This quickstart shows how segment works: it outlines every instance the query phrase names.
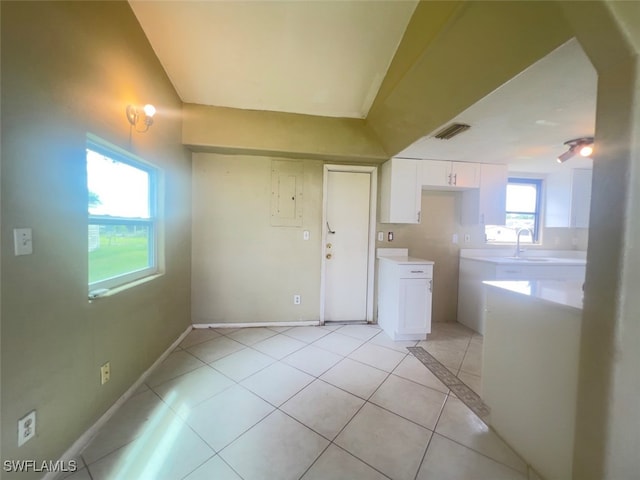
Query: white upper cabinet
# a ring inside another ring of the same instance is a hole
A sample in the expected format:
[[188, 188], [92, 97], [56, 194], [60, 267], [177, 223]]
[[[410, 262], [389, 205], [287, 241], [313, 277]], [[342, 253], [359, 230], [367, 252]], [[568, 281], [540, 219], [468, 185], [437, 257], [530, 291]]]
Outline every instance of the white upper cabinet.
[[589, 228], [589, 223], [591, 197], [592, 179], [592, 170], [584, 169], [574, 169], [573, 174], [571, 212], [571, 226], [575, 228]]
[[507, 165], [495, 164], [480, 164], [480, 184], [478, 189], [472, 189], [464, 191], [462, 195], [461, 222], [462, 225], [504, 225], [506, 218], [506, 189], [508, 181]]
[[460, 188], [480, 188], [480, 169], [481, 165], [476, 163], [460, 162], [451, 162], [452, 170], [452, 176], [453, 186]]
[[587, 169], [564, 170], [548, 175], [546, 181], [546, 194], [545, 227], [551, 227], [589, 228], [591, 194], [592, 171]]
[[429, 160], [420, 160], [418, 166], [419, 182], [422, 188], [431, 189], [451, 190], [475, 188], [479, 188], [480, 178], [480, 171], [479, 164], [466, 162], [460, 162]]
[[507, 169], [505, 165], [484, 164], [476, 163], [392, 158], [381, 166], [381, 188], [380, 223], [400, 223], [415, 224], [420, 223], [421, 189], [462, 191], [461, 221], [463, 225], [471, 225], [486, 224], [501, 225], [505, 223]]
[[380, 223], [400, 223], [415, 224], [420, 223], [420, 210], [421, 198], [420, 187], [418, 183], [418, 160], [393, 158], [383, 164], [381, 168], [381, 188]]
[[419, 160], [418, 171], [419, 179], [418, 183], [422, 186], [439, 187], [447, 188], [451, 186], [450, 182], [451, 178], [451, 162], [447, 161], [423, 160]]

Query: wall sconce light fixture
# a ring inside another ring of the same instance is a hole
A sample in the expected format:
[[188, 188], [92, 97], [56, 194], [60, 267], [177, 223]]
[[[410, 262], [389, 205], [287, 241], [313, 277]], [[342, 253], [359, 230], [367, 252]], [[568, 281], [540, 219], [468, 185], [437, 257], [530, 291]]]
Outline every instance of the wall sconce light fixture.
[[[146, 132], [153, 123], [153, 116], [155, 115], [156, 111], [155, 107], [151, 104], [147, 104], [141, 109], [133, 105], [128, 105], [126, 109], [126, 115], [129, 122], [136, 131], [142, 133]], [[144, 129], [140, 130], [138, 126], [139, 122], [144, 124]]]
[[593, 153], [593, 149], [594, 137], [583, 137], [575, 139], [564, 142], [564, 144], [569, 146], [568, 150], [557, 157], [558, 163], [563, 163], [571, 158], [576, 155], [579, 155], [585, 157], [589, 157]]

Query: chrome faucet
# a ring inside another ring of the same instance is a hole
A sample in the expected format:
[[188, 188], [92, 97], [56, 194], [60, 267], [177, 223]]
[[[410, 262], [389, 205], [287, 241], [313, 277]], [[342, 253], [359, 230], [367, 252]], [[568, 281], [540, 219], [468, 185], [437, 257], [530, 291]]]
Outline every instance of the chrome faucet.
[[520, 249], [520, 236], [523, 231], [527, 231], [528, 232], [530, 237], [533, 239], [533, 234], [532, 230], [526, 227], [523, 227], [517, 231], [516, 244], [516, 248], [514, 257], [516, 258], [520, 258], [520, 254], [523, 250]]

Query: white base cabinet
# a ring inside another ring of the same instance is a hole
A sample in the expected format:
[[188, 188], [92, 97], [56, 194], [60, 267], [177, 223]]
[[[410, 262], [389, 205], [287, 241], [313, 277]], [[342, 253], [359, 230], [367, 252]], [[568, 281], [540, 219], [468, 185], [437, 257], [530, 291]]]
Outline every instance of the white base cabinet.
[[378, 302], [378, 322], [381, 328], [394, 340], [424, 340], [431, 329], [432, 288], [433, 284], [433, 262], [409, 257], [379, 257]]
[[555, 263], [551, 262], [544, 264], [525, 264], [514, 261], [510, 263], [501, 264], [490, 258], [481, 259], [465, 258], [461, 257], [459, 265], [458, 304], [457, 321], [483, 335], [485, 331], [486, 297], [483, 281], [504, 280], [512, 280], [559, 279], [584, 281], [586, 270], [585, 262], [567, 261], [563, 263], [561, 258]]

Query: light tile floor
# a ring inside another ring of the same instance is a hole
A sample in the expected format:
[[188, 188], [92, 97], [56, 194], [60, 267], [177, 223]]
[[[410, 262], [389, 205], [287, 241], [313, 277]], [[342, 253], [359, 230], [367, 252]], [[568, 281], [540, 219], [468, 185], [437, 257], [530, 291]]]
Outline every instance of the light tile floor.
[[317, 327], [193, 330], [92, 440], [78, 460], [83, 469], [67, 478], [74, 480], [131, 479], [209, 479], [281, 480], [294, 479], [503, 480], [527, 480], [527, 465], [425, 367], [407, 352], [406, 346], [422, 346], [479, 394], [480, 385], [482, 337], [456, 323], [439, 324], [424, 342], [394, 342], [376, 326], [360, 325]]

